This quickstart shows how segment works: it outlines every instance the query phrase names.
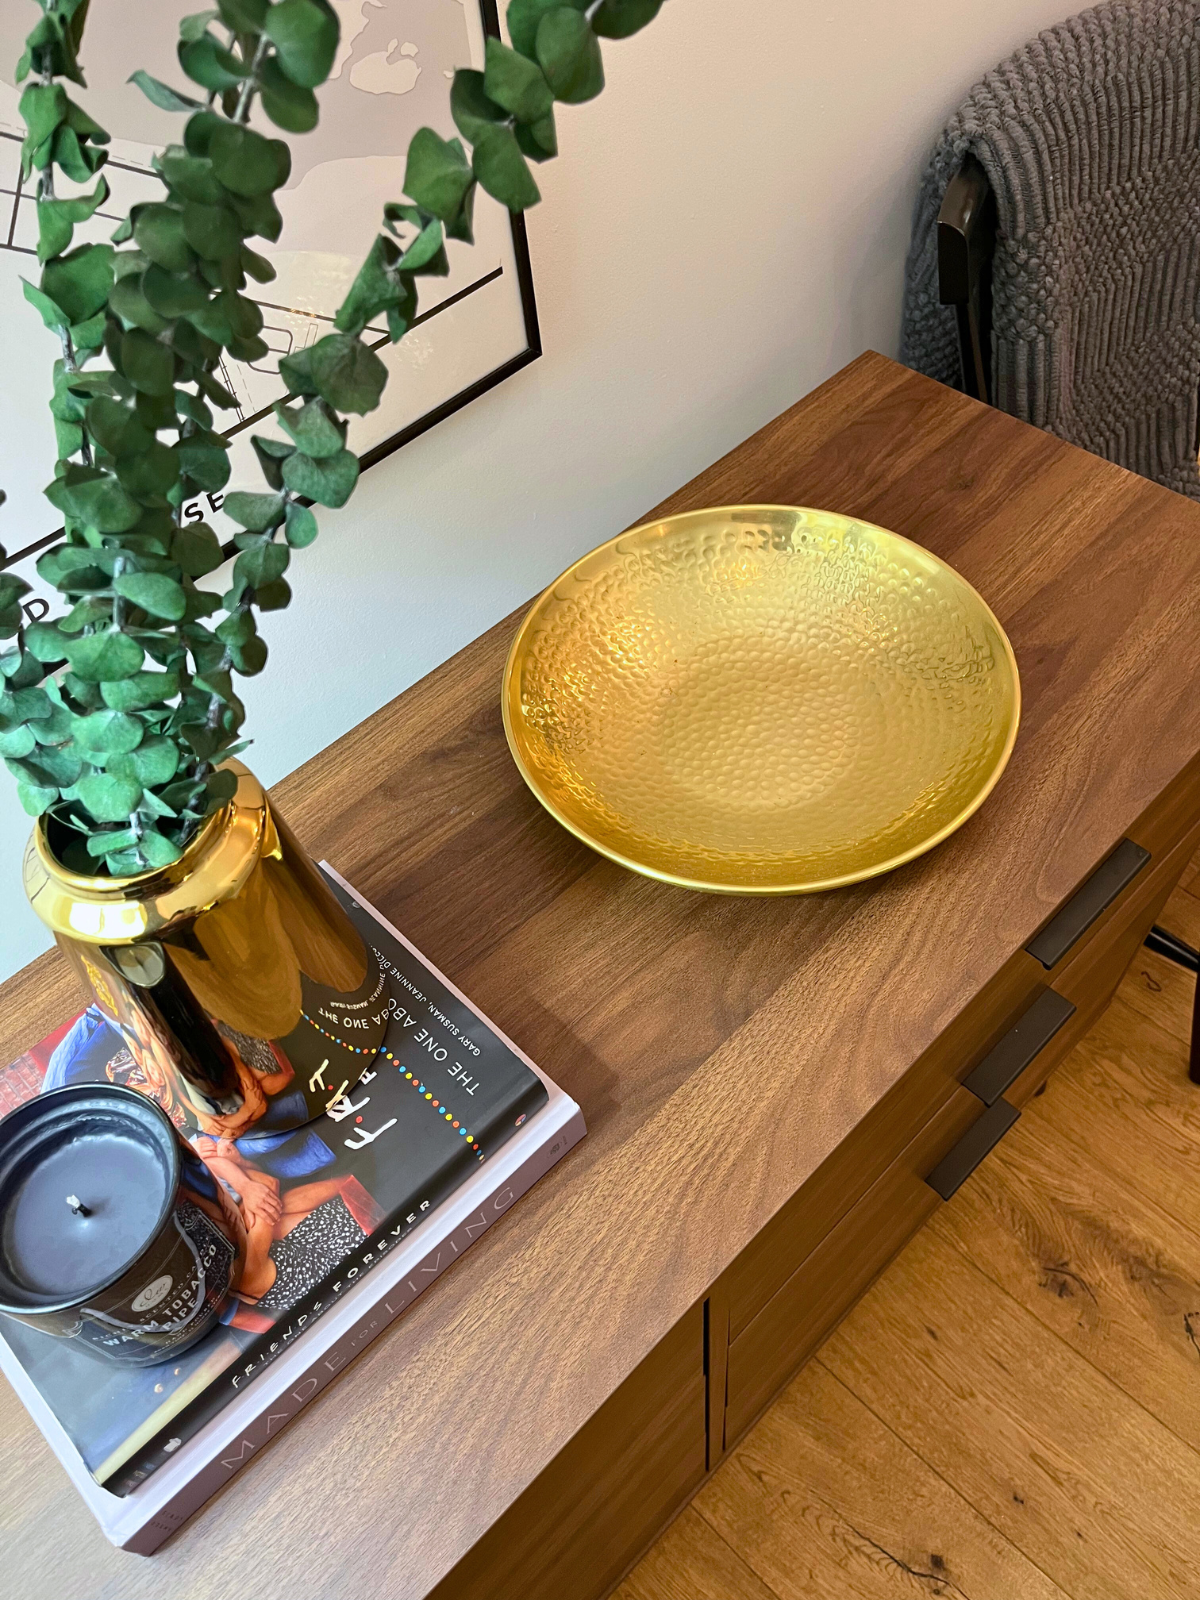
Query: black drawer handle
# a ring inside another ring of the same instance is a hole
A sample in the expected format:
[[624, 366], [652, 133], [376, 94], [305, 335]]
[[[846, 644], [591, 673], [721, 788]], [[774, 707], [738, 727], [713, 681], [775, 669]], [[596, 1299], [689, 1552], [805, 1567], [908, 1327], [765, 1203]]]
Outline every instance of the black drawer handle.
[[1150, 853], [1129, 839], [1124, 839], [1063, 907], [1024, 949], [1048, 969], [1052, 968], [1083, 935], [1151, 859]]
[[1051, 989], [1043, 991], [1013, 1026], [963, 1081], [965, 1086], [989, 1107], [995, 1103], [1061, 1028], [1075, 1013], [1076, 1007]]
[[948, 1201], [1020, 1117], [1020, 1111], [1001, 1098], [987, 1109], [927, 1177], [926, 1182], [944, 1200]]

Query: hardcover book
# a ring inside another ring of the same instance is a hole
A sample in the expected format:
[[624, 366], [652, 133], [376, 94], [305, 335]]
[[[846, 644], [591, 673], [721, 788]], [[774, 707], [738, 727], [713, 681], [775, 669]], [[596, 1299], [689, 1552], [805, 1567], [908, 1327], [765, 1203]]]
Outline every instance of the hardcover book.
[[[269, 1409], [275, 1431], [349, 1359], [330, 1360], [335, 1348], [356, 1353], [585, 1132], [579, 1109], [332, 869], [322, 866], [331, 886], [381, 963], [388, 1020], [382, 1047], [353, 1089], [344, 1089], [355, 1044], [329, 1012], [304, 1016], [323, 1039], [321, 1075], [331, 1097], [326, 1114], [294, 1131], [272, 1133], [261, 1118], [236, 1137], [176, 1121], [245, 1221], [249, 1244], [246, 1270], [218, 1328], [180, 1356], [144, 1369], [108, 1364], [63, 1340], [0, 1316], [0, 1363], [114, 1543], [149, 1553], [259, 1447], [253, 1424]], [[45, 1089], [87, 1079], [144, 1085], [143, 1069], [112, 1022], [94, 1005], [0, 1073], [0, 1114]], [[280, 1070], [269, 1041], [236, 1040], [243, 1059], [264, 1079]]]

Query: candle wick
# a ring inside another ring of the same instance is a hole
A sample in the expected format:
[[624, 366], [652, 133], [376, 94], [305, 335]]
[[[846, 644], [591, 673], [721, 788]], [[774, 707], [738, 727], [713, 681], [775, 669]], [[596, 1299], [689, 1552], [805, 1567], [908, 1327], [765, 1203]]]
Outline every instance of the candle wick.
[[84, 1216], [89, 1216], [92, 1214], [91, 1209], [87, 1207], [81, 1202], [77, 1196], [71, 1194], [66, 1197], [66, 1201], [74, 1214]]

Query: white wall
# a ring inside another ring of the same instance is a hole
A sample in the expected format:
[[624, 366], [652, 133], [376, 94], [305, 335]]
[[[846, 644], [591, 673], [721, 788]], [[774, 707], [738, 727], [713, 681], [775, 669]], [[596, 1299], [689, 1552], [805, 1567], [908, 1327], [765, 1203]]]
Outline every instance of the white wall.
[[[274, 781], [391, 698], [542, 587], [575, 558], [622, 527], [866, 348], [895, 353], [903, 263], [915, 186], [936, 131], [976, 79], [1017, 45], [1070, 10], [1063, 0], [668, 0], [658, 19], [634, 39], [605, 47], [608, 87], [595, 103], [559, 110], [561, 158], [537, 170], [544, 201], [528, 218], [545, 357], [367, 474], [347, 510], [323, 515], [322, 538], [293, 562], [294, 605], [264, 620], [273, 658], [264, 676], [247, 683], [251, 761], [262, 779]], [[0, 978], [19, 968], [49, 943], [20, 890], [20, 860], [28, 825], [7, 782], [0, 792]]]

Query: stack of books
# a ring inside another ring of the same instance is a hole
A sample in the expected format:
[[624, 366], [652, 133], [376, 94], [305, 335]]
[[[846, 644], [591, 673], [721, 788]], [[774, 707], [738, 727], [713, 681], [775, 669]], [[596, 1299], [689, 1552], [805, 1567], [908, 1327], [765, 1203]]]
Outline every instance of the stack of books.
[[[337, 873], [323, 863], [322, 871], [382, 965], [392, 1008], [383, 1045], [363, 1077], [321, 1117], [292, 1133], [219, 1140], [182, 1128], [242, 1212], [252, 1242], [255, 1290], [231, 1301], [221, 1325], [191, 1349], [160, 1365], [134, 1369], [105, 1363], [75, 1345], [0, 1315], [0, 1365], [113, 1544], [149, 1555], [268, 1442], [368, 1344], [586, 1133], [580, 1109]], [[134, 1067], [121, 1035], [93, 1006], [0, 1073], [0, 1113], [47, 1089], [82, 1080], [128, 1082]], [[324, 1029], [329, 1044], [331, 1084], [339, 1052], [354, 1048]]]

